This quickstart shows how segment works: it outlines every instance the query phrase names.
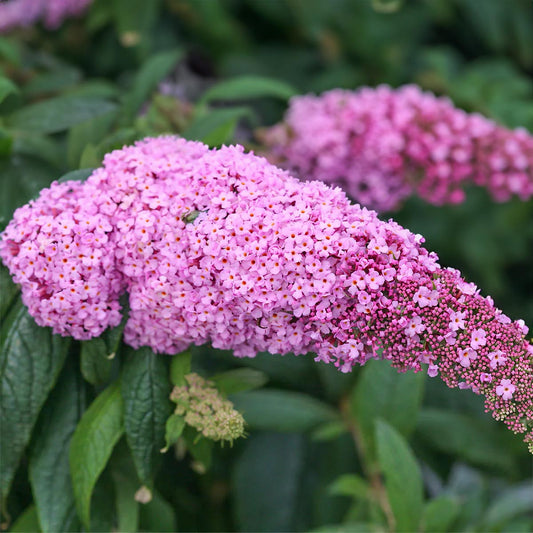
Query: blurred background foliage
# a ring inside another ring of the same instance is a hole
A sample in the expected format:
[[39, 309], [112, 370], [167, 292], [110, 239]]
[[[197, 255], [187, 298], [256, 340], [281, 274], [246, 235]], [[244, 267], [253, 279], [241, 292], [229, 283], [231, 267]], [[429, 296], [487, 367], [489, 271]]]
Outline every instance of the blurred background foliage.
[[[259, 150], [252, 130], [281, 120], [290, 95], [366, 85], [414, 83], [451, 99], [460, 107], [533, 132], [533, 3], [526, 0], [95, 0], [88, 13], [52, 32], [38, 26], [14, 31], [0, 38], [0, 227], [7, 225], [13, 211], [58, 177], [83, 178], [100, 163], [104, 153], [144, 136], [172, 132], [216, 146], [234, 141]], [[151, 503], [140, 504], [131, 497], [140, 485], [124, 437], [119, 440], [92, 494], [91, 530], [202, 531], [533, 531], [532, 460], [522, 442], [483, 412], [483, 402], [469, 391], [451, 390], [437, 380], [410, 373], [399, 375], [384, 362], [373, 362], [347, 376], [308, 357], [259, 355], [254, 359], [236, 360], [232, 354], [203, 347], [193, 349], [193, 370], [207, 376], [239, 369], [227, 391], [248, 422], [248, 436], [231, 447], [180, 445], [158, 459]], [[496, 205], [482, 190], [472, 189], [461, 206], [433, 207], [413, 198], [393, 217], [412, 231], [424, 234], [428, 248], [437, 252], [443, 264], [458, 268], [513, 318], [522, 318], [533, 328], [533, 203], [516, 201]], [[16, 531], [80, 529], [70, 496], [59, 497], [62, 516], [41, 502], [35, 455], [45, 437], [40, 433], [48, 417], [66, 416], [73, 428], [88, 405], [123, 369], [126, 353], [107, 363], [105, 342], [100, 351], [75, 346], [39, 416], [29, 447], [21, 446], [19, 466], [3, 506], [4, 526]], [[16, 290], [1, 267], [2, 316], [16, 304]], [[75, 394], [79, 412], [67, 414], [60, 401], [71, 403]]]

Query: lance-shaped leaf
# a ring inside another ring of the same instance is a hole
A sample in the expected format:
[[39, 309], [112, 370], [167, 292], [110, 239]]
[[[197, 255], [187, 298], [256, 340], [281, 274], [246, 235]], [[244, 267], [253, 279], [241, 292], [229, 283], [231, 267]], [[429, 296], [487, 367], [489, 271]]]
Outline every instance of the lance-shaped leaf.
[[123, 404], [119, 384], [115, 382], [101, 393], [93, 402], [83, 416], [75, 431], [71, 441], [69, 456], [73, 490], [79, 517], [88, 529], [90, 525], [90, 507], [91, 497], [95, 484], [105, 467], [115, 445], [123, 433]]
[[165, 424], [172, 411], [170, 399], [171, 386], [168, 375], [168, 368], [164, 357], [153, 353], [149, 348], [142, 348], [136, 351], [130, 350], [127, 354], [121, 379], [121, 391], [124, 402], [124, 424], [127, 439], [139, 477], [144, 484], [151, 486], [155, 470], [155, 464], [165, 443]]
[[68, 453], [72, 435], [85, 407], [85, 389], [81, 378], [76, 371], [75, 359], [70, 359], [67, 363], [38, 420], [29, 458], [29, 474], [33, 495], [43, 532], [69, 531], [73, 521], [77, 521], [75, 505], [70, 474]]
[[0, 335], [0, 419], [3, 427], [0, 433], [0, 487], [2, 496], [6, 496], [23, 452], [27, 444], [41, 408], [54, 384], [63, 365], [69, 345], [69, 340], [53, 335], [50, 329], [37, 326], [25, 307], [20, 304], [13, 308], [4, 323]]
[[376, 442], [379, 465], [385, 477], [387, 495], [396, 523], [396, 531], [417, 531], [422, 514], [423, 496], [423, 487], [420, 469], [411, 450], [402, 435], [390, 425], [382, 420], [377, 420], [376, 425]]

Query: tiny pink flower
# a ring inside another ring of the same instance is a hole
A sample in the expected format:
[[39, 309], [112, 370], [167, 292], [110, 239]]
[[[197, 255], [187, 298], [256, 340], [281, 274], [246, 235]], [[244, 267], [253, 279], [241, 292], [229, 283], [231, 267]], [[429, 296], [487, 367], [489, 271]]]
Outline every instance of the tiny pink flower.
[[496, 394], [501, 397], [505, 400], [509, 400], [512, 398], [516, 388], [509, 379], [502, 379], [500, 383], [496, 388]]

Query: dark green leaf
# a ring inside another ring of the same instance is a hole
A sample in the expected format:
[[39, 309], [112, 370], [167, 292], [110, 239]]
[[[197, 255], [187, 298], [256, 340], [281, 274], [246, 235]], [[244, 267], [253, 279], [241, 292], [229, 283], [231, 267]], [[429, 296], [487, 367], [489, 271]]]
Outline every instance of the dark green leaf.
[[59, 183], [63, 183], [66, 181], [83, 181], [89, 177], [94, 171], [94, 168], [86, 168], [82, 169], [71, 171], [66, 174], [62, 176], [57, 180]]
[[106, 99], [72, 96], [59, 96], [54, 98], [27, 106], [9, 116], [6, 123], [14, 129], [39, 133], [53, 133], [65, 130], [75, 125], [100, 115], [104, 115], [115, 109], [116, 105]]
[[225, 394], [231, 394], [254, 389], [262, 387], [268, 380], [268, 376], [260, 371], [248, 368], [239, 368], [215, 375], [209, 378], [210, 380], [214, 382], [218, 389]]
[[187, 351], [177, 354], [173, 356], [170, 365], [170, 380], [172, 384], [178, 386], [182, 386], [186, 384], [185, 375], [191, 372], [191, 362], [192, 356], [191, 352], [187, 350]]
[[127, 453], [127, 461], [122, 461], [122, 464], [116, 465], [112, 469], [112, 476], [115, 484], [116, 506], [118, 527], [118, 531], [126, 533], [138, 531], [139, 522], [139, 504], [135, 499], [136, 492], [139, 487], [139, 483], [135, 471], [134, 467]]
[[10, 94], [12, 94], [18, 92], [18, 89], [16, 85], [8, 79], [3, 77], [0, 77], [0, 102], [1, 102]]
[[380, 361], [370, 360], [363, 369], [351, 395], [351, 412], [357, 425], [363, 434], [363, 438], [371, 454], [373, 449], [374, 422], [378, 418], [382, 418], [405, 435], [409, 434], [415, 427], [419, 409], [423, 394], [425, 375], [421, 372], [417, 374], [410, 372], [400, 374], [386, 361]]
[[15, 208], [24, 204], [34, 197], [37, 196], [41, 189], [47, 186], [54, 180], [57, 175], [57, 169], [42, 160], [36, 158], [20, 156], [16, 155], [5, 161], [0, 161], [0, 174], [2, 182], [2, 193], [0, 196], [0, 227], [4, 226], [11, 217]]
[[341, 435], [347, 432], [348, 430], [345, 423], [341, 420], [334, 420], [336, 421], [327, 422], [317, 427], [312, 433], [311, 438], [315, 441], [328, 441], [336, 439]]
[[349, 496], [358, 499], [367, 499], [371, 494], [368, 482], [361, 477], [355, 474], [345, 474], [336, 479], [329, 487], [329, 491], [331, 494]]
[[43, 530], [41, 530], [37, 514], [37, 511], [34, 505], [31, 505], [21, 514], [9, 530], [12, 533], [39, 533]]
[[177, 442], [179, 438], [182, 434], [186, 424], [184, 419], [181, 415], [173, 414], [166, 420], [165, 431], [165, 447], [160, 451], [164, 453], [173, 445]]
[[122, 118], [121, 125], [128, 125], [142, 105], [149, 97], [152, 92], [163, 79], [179, 61], [183, 53], [181, 50], [173, 50], [159, 53], [153, 56], [142, 66], [134, 81], [132, 89], [125, 96], [121, 110]]
[[85, 407], [85, 391], [81, 380], [75, 369], [74, 361], [68, 361], [39, 418], [32, 442], [29, 460], [29, 473], [32, 490], [43, 532], [70, 531], [69, 527], [76, 518], [76, 512], [70, 475], [68, 452], [72, 435]]
[[86, 381], [94, 385], [100, 386], [104, 384], [109, 380], [113, 363], [109, 356], [106, 344], [100, 336], [86, 341], [82, 341], [81, 345], [80, 362], [80, 366], [82, 374]]
[[459, 512], [459, 503], [458, 499], [451, 496], [442, 495], [426, 503], [424, 508], [422, 521], [423, 525], [423, 531], [430, 533], [444, 533], [451, 530], [452, 525]]
[[247, 443], [244, 452], [235, 464], [232, 494], [238, 528], [241, 531], [294, 531], [297, 511], [298, 494], [302, 476], [306, 467], [305, 456], [305, 444], [303, 435], [271, 434], [263, 434], [252, 437]]
[[23, 87], [22, 92], [25, 97], [34, 97], [38, 95], [42, 95], [64, 90], [78, 83], [81, 78], [81, 74], [78, 69], [71, 67], [63, 67], [55, 71], [40, 74], [34, 77]]
[[[512, 457], [506, 453], [506, 443], [494, 422], [489, 419], [477, 419], [472, 416], [439, 409], [428, 408], [421, 411], [417, 428], [419, 436], [431, 444], [435, 449], [458, 456], [474, 464], [487, 466], [492, 469], [496, 468], [504, 472], [510, 472], [513, 468]], [[446, 434], [446, 438], [441, 437]]]
[[110, 468], [105, 468], [99, 477], [94, 488], [91, 500], [91, 515], [90, 533], [112, 532], [115, 528], [115, 521], [117, 516], [115, 487], [111, 473]]
[[[63, 168], [66, 163], [64, 148], [61, 144], [51, 137], [47, 135], [35, 134], [26, 131], [24, 134], [20, 134], [15, 137], [13, 142], [12, 151], [18, 155], [27, 156], [42, 160], [58, 168]], [[54, 176], [50, 176], [50, 182]]]
[[24, 306], [16, 305], [3, 323], [0, 339], [0, 419], [2, 423], [2, 430], [0, 434], [0, 489], [3, 496], [8, 493], [14, 474], [40, 411], [61, 370], [70, 344], [69, 340], [51, 334], [51, 329], [38, 327]]
[[69, 453], [71, 476], [78, 514], [85, 526], [89, 528], [91, 498], [96, 482], [104, 469], [115, 445], [123, 432], [123, 405], [119, 383], [115, 382], [101, 393], [93, 402], [84, 414], [73, 435]]
[[188, 452], [191, 454], [194, 460], [193, 467], [196, 471], [203, 474], [211, 467], [212, 459], [213, 441], [203, 437], [197, 430], [190, 426], [186, 426], [184, 429], [183, 434], [187, 447]]
[[282, 100], [287, 100], [298, 93], [295, 89], [285, 82], [277, 79], [255, 76], [241, 76], [220, 82], [206, 91], [200, 102], [209, 102], [215, 100], [241, 100], [265, 97], [269, 97], [278, 98]]
[[86, 145], [91, 144], [97, 145], [109, 131], [117, 116], [117, 110], [115, 109], [107, 113], [96, 116], [87, 121], [82, 122], [76, 125], [69, 130], [67, 144], [67, 158], [69, 166], [74, 167], [78, 167], [80, 159]]
[[233, 133], [238, 121], [244, 118], [248, 118], [253, 121], [254, 116], [251, 110], [246, 107], [236, 107], [232, 108], [211, 110], [197, 117], [182, 134], [186, 139], [201, 141], [211, 146], [217, 146], [228, 142], [232, 140]]
[[242, 412], [247, 425], [255, 429], [278, 431], [299, 432], [311, 429], [322, 423], [335, 420], [337, 416], [336, 411], [326, 404], [310, 396], [301, 393], [270, 389], [244, 392], [232, 395], [231, 399], [238, 410]]
[[176, 520], [173, 508], [161, 495], [154, 491], [152, 499], [149, 503], [140, 506], [140, 525], [142, 531], [173, 532], [176, 531]]
[[3, 320], [4, 316], [8, 311], [13, 303], [15, 298], [19, 291], [18, 286], [13, 282], [8, 270], [3, 264], [0, 264], [0, 324]]
[[171, 386], [168, 375], [168, 368], [164, 356], [155, 354], [148, 348], [142, 348], [136, 351], [130, 350], [124, 365], [121, 380], [121, 390], [124, 403], [124, 425], [127, 439], [140, 480], [151, 488], [155, 471], [155, 463], [165, 442], [165, 423], [171, 413], [172, 405], [169, 398], [171, 391]]
[[488, 510], [484, 523], [486, 528], [492, 530], [498, 526], [502, 525], [519, 514], [529, 513], [533, 512], [533, 484], [528, 480], [525, 484], [518, 486], [511, 487], [500, 494]]
[[420, 469], [412, 452], [403, 436], [395, 429], [385, 421], [380, 419], [376, 423], [376, 438], [378, 461], [385, 478], [385, 482], [388, 499], [396, 521], [396, 531], [417, 531], [421, 519], [423, 500], [423, 487]]

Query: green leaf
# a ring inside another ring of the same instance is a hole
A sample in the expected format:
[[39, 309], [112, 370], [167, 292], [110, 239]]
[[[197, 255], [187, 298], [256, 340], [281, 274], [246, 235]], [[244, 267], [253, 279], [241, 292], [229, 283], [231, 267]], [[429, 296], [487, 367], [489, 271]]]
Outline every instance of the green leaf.
[[270, 389], [265, 390], [244, 392], [232, 395], [231, 399], [238, 410], [242, 412], [247, 424], [254, 429], [278, 431], [297, 432], [306, 431], [326, 422], [336, 420], [337, 412], [328, 405], [310, 396], [301, 393]]
[[37, 509], [41, 526], [43, 532], [69, 531], [73, 521], [77, 519], [70, 475], [68, 452], [72, 435], [85, 407], [85, 392], [83, 384], [75, 369], [74, 360], [68, 361], [56, 385], [42, 411], [35, 430], [29, 457], [29, 475], [34, 499]]
[[8, 270], [4, 265], [0, 263], [0, 323], [2, 323], [4, 317], [13, 303], [19, 291], [18, 286], [13, 282]]
[[80, 366], [84, 379], [93, 385], [100, 386], [109, 381], [113, 362], [110, 358], [105, 341], [100, 336], [86, 341], [81, 341]]
[[182, 434], [186, 424], [184, 419], [181, 415], [173, 414], [167, 419], [165, 426], [165, 446], [160, 452], [166, 453], [170, 447], [176, 443]]
[[59, 183], [63, 183], [67, 181], [84, 181], [94, 172], [94, 168], [83, 168], [85, 169], [80, 169], [68, 172], [62, 176], [57, 180]]
[[9, 116], [6, 120], [7, 124], [13, 129], [40, 133], [56, 133], [67, 129], [75, 125], [100, 115], [104, 115], [116, 108], [115, 104], [107, 100], [97, 98], [70, 96], [59, 96], [54, 98], [27, 106]]
[[64, 66], [56, 70], [40, 74], [32, 78], [22, 89], [23, 94], [26, 98], [66, 90], [79, 82], [81, 78], [81, 72], [77, 69], [72, 67]]
[[19, 91], [16, 85], [8, 79], [0, 76], [0, 103], [10, 94], [16, 93]]
[[[125, 533], [137, 531], [139, 526], [139, 504], [135, 499], [135, 495], [139, 485], [135, 470], [129, 454], [127, 450], [119, 450], [126, 456], [117, 461], [112, 461], [113, 466], [111, 472], [115, 487], [117, 518], [118, 526], [117, 530]], [[114, 455], [113, 459], [118, 459]]]
[[[512, 458], [507, 452], [507, 441], [502, 439], [502, 435], [498, 430], [497, 424], [489, 419], [477, 419], [472, 416], [457, 413], [441, 409], [427, 408], [421, 411], [418, 422], [417, 433], [425, 441], [429, 443], [437, 450], [457, 456], [473, 464], [485, 466], [492, 469], [496, 468], [505, 473], [512, 471], [514, 467]], [[441, 437], [446, 434], [446, 438]]]
[[145, 504], [140, 507], [140, 530], [145, 531], [170, 532], [176, 531], [176, 519], [173, 507], [158, 493], [154, 491], [152, 499], [149, 503]]
[[385, 483], [388, 499], [396, 521], [396, 531], [417, 531], [421, 518], [423, 502], [423, 487], [420, 469], [412, 452], [403, 436], [384, 420], [379, 419], [376, 423], [376, 438], [378, 461], [385, 478]]
[[121, 110], [121, 125], [129, 125], [138, 111], [158, 85], [178, 62], [181, 58], [183, 54], [183, 50], [173, 50], [159, 53], [153, 56], [143, 65], [134, 80], [132, 89], [125, 96]]
[[4, 161], [0, 160], [0, 174], [2, 182], [2, 193], [0, 196], [0, 227], [3, 227], [11, 217], [14, 209], [28, 202], [29, 200], [38, 195], [41, 189], [49, 185], [57, 174], [57, 169], [41, 159], [30, 157], [16, 155]]
[[298, 512], [298, 497], [306, 465], [305, 440], [302, 434], [276, 434], [268, 433], [254, 436], [247, 441], [243, 452], [234, 465], [232, 495], [238, 531], [294, 531]]
[[208, 102], [215, 100], [223, 100], [227, 101], [269, 97], [278, 98], [285, 101], [298, 93], [295, 89], [284, 81], [260, 76], [239, 76], [220, 82], [209, 89], [205, 92], [201, 99], [202, 104]]
[[342, 420], [334, 420], [336, 421], [327, 422], [317, 427], [312, 433], [311, 438], [315, 441], [329, 441], [337, 439], [340, 436], [348, 432], [346, 425]]
[[458, 515], [460, 507], [458, 499], [447, 495], [442, 495], [426, 503], [424, 508], [422, 521], [423, 525], [423, 531], [430, 533], [444, 533], [451, 530], [451, 526]]
[[2, 496], [6, 496], [23, 452], [28, 442], [39, 413], [62, 368], [71, 340], [52, 335], [50, 329], [37, 326], [25, 307], [17, 305], [10, 312], [2, 327], [0, 338], [0, 417], [3, 429], [0, 433], [0, 487]]
[[69, 130], [67, 142], [67, 160], [70, 167], [78, 167], [80, 159], [86, 145], [90, 144], [97, 145], [110, 130], [118, 114], [116, 109], [104, 114], [100, 115], [78, 124], [74, 126]]
[[78, 514], [87, 529], [90, 524], [90, 514], [91, 496], [97, 480], [104, 469], [116, 443], [123, 433], [123, 403], [119, 383], [115, 382], [101, 393], [93, 402], [84, 414], [73, 435], [69, 452], [70, 466], [73, 488]]
[[492, 530], [502, 525], [518, 515], [533, 512], [533, 484], [528, 480], [525, 484], [508, 488], [507, 490], [503, 491], [489, 508], [484, 521], [484, 526], [488, 529]]
[[336, 479], [329, 487], [329, 492], [334, 495], [338, 495], [349, 496], [358, 499], [365, 499], [370, 497], [370, 488], [367, 481], [355, 474], [345, 474]]
[[425, 375], [421, 372], [417, 373], [409, 372], [401, 374], [386, 361], [379, 361], [371, 360], [364, 367], [350, 397], [351, 412], [358, 427], [362, 431], [363, 438], [370, 454], [373, 449], [374, 423], [377, 418], [382, 418], [404, 435], [409, 435], [415, 426], [423, 395]]
[[214, 382], [217, 388], [222, 392], [226, 394], [231, 394], [254, 389], [262, 387], [268, 380], [268, 376], [260, 371], [248, 368], [239, 368], [215, 375], [209, 378], [209, 380]]
[[30, 532], [35, 533], [39, 533], [42, 531], [40, 527], [37, 511], [35, 505], [30, 505], [18, 518], [9, 530], [12, 533], [26, 533]]
[[91, 168], [99, 167], [103, 157], [102, 157], [94, 144], [90, 143], [86, 145], [81, 154], [79, 164], [80, 168]]
[[155, 354], [148, 348], [142, 348], [136, 351], [130, 350], [124, 365], [121, 378], [121, 390], [124, 403], [124, 423], [127, 441], [131, 450], [137, 472], [142, 483], [152, 489], [156, 461], [165, 442], [165, 424], [172, 411], [169, 397], [171, 392], [171, 386], [168, 376], [168, 369], [164, 356]]
[[232, 108], [211, 110], [204, 114], [199, 115], [195, 119], [182, 134], [186, 139], [201, 141], [211, 146], [217, 146], [232, 141], [233, 133], [238, 121], [246, 117], [253, 121], [255, 117], [250, 109], [246, 107], [236, 107]]
[[199, 473], [203, 474], [211, 467], [212, 459], [213, 441], [203, 437], [197, 430], [190, 426], [186, 426], [183, 432], [183, 436], [186, 443], [187, 449], [194, 459], [193, 468]]
[[187, 350], [172, 357], [170, 365], [170, 380], [172, 384], [178, 386], [182, 386], [186, 384], [185, 375], [191, 372], [191, 365], [192, 353]]

